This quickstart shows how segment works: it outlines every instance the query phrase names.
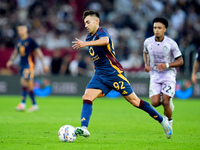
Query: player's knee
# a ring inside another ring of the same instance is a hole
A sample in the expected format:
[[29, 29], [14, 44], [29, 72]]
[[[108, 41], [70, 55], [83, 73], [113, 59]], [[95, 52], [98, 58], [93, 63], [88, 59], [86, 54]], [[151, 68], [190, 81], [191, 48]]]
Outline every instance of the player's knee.
[[34, 88], [33, 87], [29, 85], [27, 88], [28, 88], [28, 91], [33, 91]]
[[92, 101], [92, 100], [88, 94], [84, 94], [82, 97], [82, 100], [88, 100]]
[[26, 80], [21, 80], [20, 83], [22, 86], [26, 86], [27, 87], [28, 86], [27, 82], [24, 81]]
[[160, 105], [159, 102], [153, 101], [151, 101], [152, 106], [156, 107]]
[[170, 106], [170, 99], [163, 99], [163, 106], [166, 107]]
[[82, 97], [83, 100], [87, 98], [86, 97], [84, 94]]

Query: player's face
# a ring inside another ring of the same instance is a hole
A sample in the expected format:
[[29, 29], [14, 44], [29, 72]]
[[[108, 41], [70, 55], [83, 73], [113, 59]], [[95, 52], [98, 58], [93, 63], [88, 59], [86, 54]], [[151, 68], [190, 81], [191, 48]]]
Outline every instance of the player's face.
[[97, 17], [93, 16], [88, 16], [84, 19], [85, 27], [89, 33], [93, 35], [95, 33], [96, 33], [97, 30], [99, 26], [99, 19]]
[[161, 39], [159, 38], [163, 38], [166, 31], [165, 25], [159, 22], [155, 22], [153, 26], [153, 29], [155, 37]]
[[22, 26], [18, 26], [17, 29], [18, 34], [20, 37], [26, 35], [27, 33], [27, 27], [23, 25]]

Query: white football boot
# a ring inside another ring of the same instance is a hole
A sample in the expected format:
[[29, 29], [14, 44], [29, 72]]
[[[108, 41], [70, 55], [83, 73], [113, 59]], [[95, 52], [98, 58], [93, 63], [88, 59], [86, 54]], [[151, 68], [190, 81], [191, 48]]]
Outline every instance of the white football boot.
[[162, 120], [161, 124], [164, 130], [165, 134], [168, 140], [169, 139], [170, 139], [172, 135], [173, 131], [172, 133], [172, 129], [170, 125], [169, 126], [168, 118], [165, 116], [163, 116], [163, 122]]
[[76, 127], [75, 134], [78, 136], [83, 136], [87, 138], [91, 135], [90, 134], [88, 130], [87, 131], [87, 127], [83, 127], [85, 126], [81, 127]]
[[39, 111], [37, 110], [39, 109], [38, 105], [33, 105], [26, 111], [31, 112]]
[[26, 104], [22, 103], [19, 103], [17, 107], [16, 108], [17, 111], [24, 111], [26, 107]]

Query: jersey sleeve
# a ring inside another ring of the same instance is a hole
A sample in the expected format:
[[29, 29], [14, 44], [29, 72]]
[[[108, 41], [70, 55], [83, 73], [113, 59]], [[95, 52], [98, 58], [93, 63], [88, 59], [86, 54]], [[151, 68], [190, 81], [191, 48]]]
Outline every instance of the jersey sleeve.
[[109, 34], [108, 33], [105, 29], [101, 28], [102, 29], [99, 29], [98, 35], [99, 39], [102, 37], [106, 37], [106, 36], [110, 38]]
[[14, 49], [16, 49], [19, 53], [19, 46], [18, 46], [20, 42], [19, 39], [15, 45], [14, 44]]
[[19, 52], [17, 44], [16, 46], [15, 44], [14, 49], [15, 49]]
[[200, 62], [200, 48], [199, 48], [197, 53], [195, 57], [198, 62]]
[[144, 49], [143, 47], [143, 53], [144, 51], [147, 55], [149, 53], [147, 47], [147, 40], [145, 40], [143, 45]]
[[175, 59], [176, 58], [182, 56], [181, 52], [176, 42], [174, 40], [172, 43], [172, 53]]
[[31, 39], [31, 49], [34, 50], [38, 48], [39, 47], [37, 43], [36, 44], [35, 40]]

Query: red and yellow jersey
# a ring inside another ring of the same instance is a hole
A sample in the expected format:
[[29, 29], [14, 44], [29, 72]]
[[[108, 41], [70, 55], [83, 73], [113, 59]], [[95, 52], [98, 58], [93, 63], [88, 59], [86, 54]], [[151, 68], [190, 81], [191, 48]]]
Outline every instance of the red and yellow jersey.
[[109, 38], [109, 44], [104, 46], [89, 46], [89, 53], [92, 58], [94, 64], [95, 72], [96, 74], [103, 75], [116, 75], [124, 72], [124, 71], [121, 65], [117, 60], [115, 56], [114, 46], [110, 36], [107, 31], [103, 28], [99, 28], [96, 33], [92, 36], [90, 34], [87, 36], [86, 41], [94, 41], [106, 36]]
[[36, 42], [31, 38], [26, 38], [28, 39], [22, 40], [20, 39], [17, 43], [15, 47], [18, 51], [18, 52], [20, 55], [20, 67], [23, 68], [30, 68], [30, 70], [33, 70], [34, 68], [34, 62], [33, 58], [34, 58], [33, 54], [35, 49], [39, 47], [38, 46]]

